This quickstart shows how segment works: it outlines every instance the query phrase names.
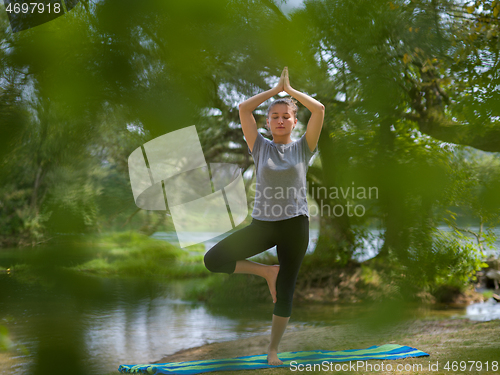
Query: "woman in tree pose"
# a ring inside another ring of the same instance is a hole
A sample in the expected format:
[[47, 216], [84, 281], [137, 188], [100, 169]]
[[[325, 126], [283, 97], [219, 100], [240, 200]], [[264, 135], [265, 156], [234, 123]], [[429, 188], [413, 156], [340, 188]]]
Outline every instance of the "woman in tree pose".
[[[243, 132], [250, 152], [253, 157], [256, 168], [256, 181], [255, 198], [251, 224], [233, 233], [218, 243], [206, 253], [204, 260], [207, 268], [212, 272], [253, 274], [266, 278], [274, 305], [272, 323], [271, 340], [268, 349], [268, 365], [280, 365], [284, 363], [278, 359], [278, 346], [291, 315], [293, 294], [299, 269], [308, 246], [309, 236], [309, 216], [306, 195], [306, 174], [309, 162], [316, 149], [324, 118], [324, 105], [307, 95], [294, 89], [290, 85], [287, 66], [285, 67], [276, 87], [253, 96], [239, 105], [239, 114]], [[256, 121], [252, 113], [261, 103], [284, 91], [304, 105], [311, 113], [305, 134], [297, 141], [292, 141], [290, 136], [297, 122], [297, 106], [292, 98], [280, 98], [271, 103], [267, 117], [267, 129], [271, 131], [273, 141], [266, 139], [258, 132]], [[266, 250], [276, 245], [279, 264], [271, 266], [245, 260]]]

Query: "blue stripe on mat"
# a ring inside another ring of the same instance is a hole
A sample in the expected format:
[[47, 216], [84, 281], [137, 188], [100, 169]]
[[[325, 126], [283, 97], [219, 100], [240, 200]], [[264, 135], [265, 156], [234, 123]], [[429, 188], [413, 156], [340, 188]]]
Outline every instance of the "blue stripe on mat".
[[267, 354], [261, 355], [245, 356], [233, 358], [157, 364], [120, 365], [118, 372], [124, 373], [187, 375], [204, 373], [217, 371], [240, 370], [244, 370], [279, 367], [290, 367], [290, 363], [294, 361], [294, 365], [320, 364], [326, 361], [331, 362], [363, 361], [371, 359], [384, 360], [403, 359], [401, 358], [428, 356], [430, 355], [417, 349], [411, 347], [392, 344], [387, 344], [380, 346], [373, 346], [366, 349], [352, 349], [340, 351], [323, 351], [325, 350], [288, 352], [279, 353], [279, 357], [284, 363], [280, 366], [269, 366], [267, 363]]

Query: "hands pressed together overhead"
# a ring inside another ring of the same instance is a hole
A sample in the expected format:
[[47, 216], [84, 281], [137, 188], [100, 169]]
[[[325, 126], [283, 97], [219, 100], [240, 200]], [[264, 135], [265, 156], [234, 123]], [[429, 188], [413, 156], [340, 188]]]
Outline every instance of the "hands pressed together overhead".
[[284, 91], [290, 94], [291, 85], [290, 84], [288, 71], [288, 67], [285, 67], [282, 72], [280, 79], [276, 87], [277, 88], [279, 89], [279, 93], [280, 92]]
[[277, 86], [270, 91], [274, 94], [284, 91], [291, 96], [296, 99], [311, 112], [311, 116], [308, 122], [306, 132], [306, 137], [310, 150], [313, 151], [316, 147], [323, 124], [325, 107], [320, 102], [304, 93], [301, 92], [291, 87], [289, 79], [288, 67], [285, 67], [281, 75]]
[[254, 143], [258, 133], [257, 128], [257, 124], [252, 112], [265, 101], [283, 91], [297, 100], [308, 109], [311, 113], [305, 134], [308, 145], [312, 152], [316, 147], [323, 124], [325, 107], [320, 102], [306, 94], [291, 87], [289, 77], [288, 67], [285, 67], [282, 72], [278, 84], [273, 88], [255, 95], [239, 104], [239, 113], [243, 132], [245, 136], [250, 151], [252, 151]]

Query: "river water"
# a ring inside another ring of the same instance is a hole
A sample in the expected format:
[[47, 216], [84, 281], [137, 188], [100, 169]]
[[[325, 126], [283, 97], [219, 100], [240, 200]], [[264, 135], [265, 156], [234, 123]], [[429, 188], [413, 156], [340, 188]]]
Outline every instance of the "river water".
[[[8, 328], [14, 347], [9, 353], [11, 360], [8, 367], [2, 366], [2, 357], [7, 355], [0, 352], [0, 373], [39, 374], [58, 373], [57, 369], [63, 369], [71, 374], [100, 375], [115, 372], [120, 364], [132, 364], [152, 362], [177, 351], [210, 343], [237, 339], [256, 335], [269, 334], [271, 326], [272, 304], [255, 304], [247, 306], [234, 306], [229, 303], [224, 306], [211, 307], [201, 302], [188, 302], [184, 296], [195, 284], [205, 282], [200, 280], [167, 283], [163, 280], [133, 278], [103, 278], [71, 273], [46, 272], [40, 275], [12, 275], [0, 274], [0, 325]], [[295, 330], [308, 326], [342, 324], [362, 312], [369, 314], [362, 305], [327, 305], [310, 303], [305, 305], [295, 304], [288, 330]], [[464, 317], [467, 310], [430, 307], [413, 310], [415, 317], [429, 316], [436, 317]], [[368, 258], [375, 255], [380, 245], [375, 234], [372, 241], [366, 244], [367, 251], [363, 252], [358, 259]], [[313, 249], [317, 233], [312, 232], [309, 252]], [[164, 238], [173, 235], [158, 233], [155, 237]], [[213, 245], [209, 242], [204, 245], [209, 248]], [[75, 363], [81, 371], [75, 371]]]
[[[167, 283], [151, 280], [64, 275], [48, 278], [44, 286], [13, 276], [1, 275], [0, 325], [6, 325], [16, 348], [10, 351], [16, 361], [10, 369], [0, 368], [0, 373], [45, 374], [47, 366], [72, 367], [76, 362], [82, 369], [81, 374], [105, 374], [116, 371], [120, 364], [134, 364], [155, 361], [180, 350], [211, 343], [270, 333], [272, 310], [272, 304], [244, 306], [225, 305], [212, 308], [200, 302], [188, 302], [182, 299], [183, 293], [199, 280]], [[288, 330], [295, 330], [307, 326], [341, 324], [364, 308], [359, 305], [332, 305], [296, 304]], [[428, 308], [419, 310], [416, 314], [448, 317], [465, 315], [465, 310], [436, 310]]]

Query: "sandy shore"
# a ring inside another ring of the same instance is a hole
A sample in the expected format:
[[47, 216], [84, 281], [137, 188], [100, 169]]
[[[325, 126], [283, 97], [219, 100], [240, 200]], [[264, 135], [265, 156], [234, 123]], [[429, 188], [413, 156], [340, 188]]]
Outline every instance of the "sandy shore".
[[[297, 331], [285, 333], [279, 351], [363, 349], [374, 345], [381, 345], [391, 343], [410, 346], [428, 353], [431, 357], [426, 357], [389, 361], [394, 367], [399, 363], [415, 367], [406, 373], [431, 374], [447, 374], [460, 373], [444, 369], [447, 362], [451, 365], [453, 361], [476, 361], [473, 365], [478, 366], [480, 361], [483, 366], [482, 374], [500, 374], [500, 368], [496, 371], [484, 371], [487, 360], [491, 369], [492, 361], [497, 361], [500, 367], [500, 321], [476, 322], [464, 319], [407, 320], [394, 325], [389, 324], [379, 329], [372, 329], [367, 323], [319, 327], [307, 327]], [[265, 353], [269, 342], [269, 336], [258, 336], [234, 341], [209, 344], [181, 351], [160, 359], [155, 363], [160, 363], [222, 358], [261, 354]], [[286, 368], [259, 370], [259, 374], [281, 374], [291, 370]], [[404, 373], [399, 371], [388, 372], [376, 371], [380, 374], [387, 374]], [[429, 370], [430, 364], [438, 366], [439, 371]], [[241, 370], [234, 372], [220, 372], [220, 374], [243, 373]], [[475, 373], [467, 367], [467, 371], [461, 373]], [[369, 361], [374, 364], [383, 361]], [[421, 366], [422, 371], [416, 371]], [[366, 371], [358, 373], [371, 373]]]

